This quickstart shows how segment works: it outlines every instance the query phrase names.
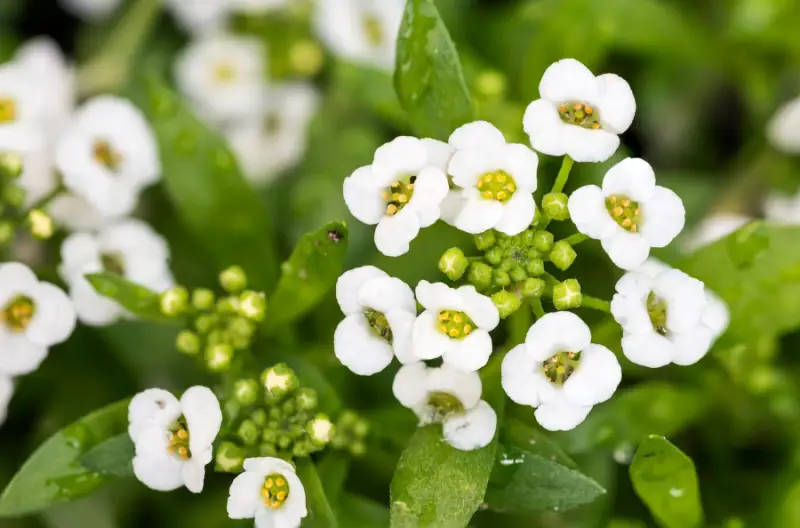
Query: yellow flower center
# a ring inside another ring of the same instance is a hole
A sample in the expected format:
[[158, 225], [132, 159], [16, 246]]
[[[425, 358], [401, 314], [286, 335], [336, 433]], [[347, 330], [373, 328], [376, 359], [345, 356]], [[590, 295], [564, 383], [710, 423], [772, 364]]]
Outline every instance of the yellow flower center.
[[282, 474], [274, 473], [266, 476], [262, 489], [261, 494], [264, 500], [264, 505], [274, 509], [276, 509], [283, 505], [287, 499], [289, 494], [289, 484]]
[[666, 326], [667, 318], [667, 307], [666, 302], [660, 299], [654, 292], [650, 292], [646, 301], [646, 306], [651, 323], [655, 331], [660, 335], [665, 336], [668, 334], [668, 330]]
[[439, 312], [438, 321], [438, 329], [444, 334], [455, 339], [462, 339], [467, 336], [475, 329], [476, 325], [465, 312], [449, 310], [444, 310]]
[[0, 314], [0, 322], [4, 323], [7, 329], [13, 333], [21, 333], [26, 329], [36, 312], [35, 305], [31, 298], [23, 295], [19, 295], [13, 299], [5, 306]]
[[427, 404], [435, 410], [437, 416], [442, 418], [453, 413], [460, 413], [464, 411], [464, 407], [461, 401], [452, 394], [444, 392], [431, 392]]
[[15, 100], [7, 97], [0, 97], [0, 123], [7, 123], [15, 121], [17, 116], [17, 108]]
[[189, 446], [189, 433], [184, 418], [182, 417], [170, 428], [169, 439], [169, 444], [167, 449], [170, 454], [184, 460], [191, 458], [191, 452]]
[[376, 16], [372, 15], [365, 15], [362, 20], [363, 27], [368, 43], [374, 47], [380, 46], [384, 41], [384, 34], [380, 19]]
[[93, 155], [95, 160], [106, 168], [111, 171], [116, 171], [119, 167], [122, 161], [122, 157], [120, 153], [114, 149], [108, 141], [102, 140], [96, 140], [93, 147]]
[[606, 198], [606, 207], [613, 220], [624, 229], [633, 233], [637, 233], [639, 229], [639, 225], [641, 221], [641, 211], [638, 202], [631, 200], [625, 196], [611, 195]]
[[222, 84], [226, 84], [232, 82], [235, 78], [237, 73], [235, 68], [231, 64], [222, 62], [216, 65], [213, 73], [215, 78], [218, 82]]
[[570, 352], [559, 352], [543, 362], [542, 367], [545, 377], [552, 383], [558, 385], [562, 385], [571, 375], [578, 366], [580, 358], [580, 353]]
[[475, 186], [481, 192], [481, 196], [485, 199], [494, 200], [505, 202], [511, 198], [516, 190], [516, 184], [512, 176], [503, 170], [495, 170], [497, 171], [488, 172], [480, 176]]
[[570, 102], [559, 105], [558, 109], [561, 119], [566, 123], [589, 129], [600, 129], [601, 127], [597, 110], [588, 104], [581, 102]]
[[364, 314], [371, 328], [375, 334], [391, 344], [393, 339], [391, 328], [385, 315], [381, 312], [370, 309], [365, 309]]
[[113, 273], [120, 276], [124, 276], [125, 272], [125, 263], [123, 255], [117, 252], [110, 252], [106, 253], [101, 253], [100, 258], [102, 267], [106, 272]]
[[396, 181], [382, 192], [382, 197], [386, 204], [386, 215], [393, 216], [403, 209], [409, 203], [414, 191], [414, 182], [417, 178], [413, 176], [406, 179]]

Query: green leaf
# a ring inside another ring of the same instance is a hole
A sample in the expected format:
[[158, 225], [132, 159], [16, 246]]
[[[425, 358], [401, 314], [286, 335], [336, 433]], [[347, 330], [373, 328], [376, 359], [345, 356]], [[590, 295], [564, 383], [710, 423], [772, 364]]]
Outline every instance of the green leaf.
[[504, 446], [499, 453], [498, 463], [492, 473], [485, 501], [490, 509], [502, 512], [527, 514], [548, 511], [562, 512], [580, 505], [589, 503], [605, 493], [604, 489], [592, 479], [575, 470], [528, 451], [511, 446]]
[[338, 522], [326, 495], [321, 481], [313, 462], [307, 458], [303, 458], [297, 460], [297, 473], [304, 486], [309, 513], [308, 517], [304, 520], [303, 525], [324, 528], [337, 528]]
[[109, 480], [109, 476], [91, 470], [81, 465], [80, 461], [91, 449], [109, 439], [125, 432], [127, 428], [128, 400], [123, 400], [91, 413], [58, 432], [43, 443], [30, 457], [12, 479], [0, 497], [0, 517], [20, 516], [43, 510], [57, 504], [72, 501], [90, 494]]
[[665, 528], [693, 528], [701, 525], [703, 516], [699, 493], [697, 476], [692, 460], [662, 436], [650, 435], [639, 447], [630, 467], [630, 477], [637, 494], [648, 507], [659, 524]]
[[603, 404], [596, 406], [583, 423], [571, 431], [552, 435], [569, 454], [583, 453], [599, 445], [613, 445], [622, 451], [630, 450], [648, 434], [672, 435], [691, 425], [704, 415], [709, 407], [708, 397], [701, 392], [660, 382], [646, 382], [618, 395], [612, 400]]
[[274, 329], [290, 323], [315, 307], [335, 284], [342, 271], [342, 266], [348, 243], [349, 234], [344, 222], [339, 221], [330, 223], [318, 230], [304, 235], [298, 243], [289, 259], [281, 265], [282, 274], [275, 291], [269, 300], [268, 326]]
[[350, 468], [350, 458], [343, 453], [338, 451], [328, 451], [319, 460], [317, 466], [317, 471], [324, 490], [329, 501], [336, 505], [339, 501], [339, 497], [342, 493], [344, 488], [344, 484]]
[[154, 74], [145, 77], [143, 109], [155, 130], [162, 158], [164, 184], [171, 199], [187, 227], [216, 260], [215, 264], [220, 269], [236, 264], [242, 266], [248, 276], [250, 287], [261, 290], [270, 290], [277, 278], [277, 259], [273, 244], [274, 235], [268, 213], [262, 200], [244, 179], [231, 152], [222, 138], [210, 130], [195, 117], [176, 94]]
[[133, 472], [132, 461], [135, 454], [135, 450], [134, 445], [126, 432], [105, 441], [94, 447], [81, 458], [80, 462], [85, 468], [99, 473], [121, 477], [132, 476]]
[[170, 321], [172, 320], [161, 313], [160, 306], [160, 298], [159, 294], [143, 286], [130, 282], [116, 274], [104, 272], [84, 275], [85, 277], [97, 292], [101, 295], [115, 301], [131, 313], [143, 319], [154, 321]]
[[367, 498], [353, 494], [345, 493], [340, 500], [340, 517], [344, 526], [359, 528], [386, 528], [390, 523], [389, 509], [377, 502]]
[[396, 65], [394, 83], [398, 97], [414, 128], [419, 135], [446, 140], [455, 129], [473, 118], [472, 102], [455, 46], [432, 0], [408, 0], [398, 36]]
[[532, 427], [517, 419], [511, 418], [506, 420], [504, 427], [504, 433], [503, 440], [506, 445], [515, 447], [572, 469], [577, 469], [577, 464], [564, 451], [559, 444], [542, 431], [536, 428]]
[[[498, 433], [487, 447], [471, 451], [461, 451], [452, 447], [443, 440], [441, 426], [437, 424], [419, 428], [400, 457], [390, 486], [391, 504], [390, 508], [391, 528], [433, 526], [446, 528], [465, 527], [483, 502], [491, 472], [494, 465], [498, 442]], [[504, 398], [499, 386], [499, 366], [504, 354], [496, 353], [489, 365], [482, 372], [484, 387], [484, 399], [492, 405], [498, 415], [498, 424], [502, 422], [502, 407]]]

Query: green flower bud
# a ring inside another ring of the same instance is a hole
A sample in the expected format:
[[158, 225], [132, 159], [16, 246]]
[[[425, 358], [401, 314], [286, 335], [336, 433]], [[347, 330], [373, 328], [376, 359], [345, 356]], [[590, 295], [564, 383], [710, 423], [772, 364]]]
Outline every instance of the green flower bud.
[[260, 435], [258, 426], [250, 420], [247, 419], [242, 422], [237, 430], [237, 437], [242, 441], [244, 445], [251, 446], [256, 444]]
[[238, 310], [241, 315], [257, 322], [263, 321], [266, 313], [267, 304], [265, 296], [263, 292], [245, 291], [240, 295]]
[[223, 289], [229, 293], [237, 293], [245, 289], [247, 285], [247, 278], [243, 269], [239, 266], [232, 266], [220, 272], [219, 281]]
[[367, 419], [360, 418], [354, 425], [352, 429], [355, 436], [362, 438], [366, 437], [370, 429], [370, 425]]
[[234, 395], [236, 399], [241, 405], [246, 406], [252, 405], [257, 401], [259, 394], [259, 386], [257, 381], [253, 379], [239, 379], [234, 384]]
[[568, 279], [553, 286], [553, 303], [556, 309], [563, 310], [578, 308], [582, 302], [582, 296], [580, 284], [576, 279]]
[[304, 410], [313, 410], [318, 405], [318, 396], [315, 389], [304, 387], [297, 390], [295, 394], [295, 398], [297, 403], [297, 408]]
[[17, 179], [21, 174], [24, 168], [22, 156], [17, 153], [7, 152], [0, 155], [0, 173], [9, 180]]
[[267, 412], [263, 409], [257, 409], [251, 413], [250, 418], [257, 425], [262, 428], [266, 426], [267, 422]]
[[498, 232], [496, 232], [496, 238], [497, 240], [496, 245], [501, 248], [505, 248], [509, 247], [511, 243], [510, 239], [511, 238], [506, 235], [502, 233]]
[[567, 241], [561, 240], [556, 242], [549, 256], [551, 262], [559, 269], [563, 271], [568, 269], [574, 263], [577, 254], [571, 245]]
[[13, 240], [15, 233], [15, 228], [13, 223], [9, 221], [0, 221], [0, 246], [4, 246], [8, 244]]
[[493, 281], [495, 285], [501, 287], [505, 287], [511, 284], [511, 279], [508, 273], [503, 271], [497, 270], [493, 270]]
[[530, 226], [534, 227], [538, 226], [541, 221], [542, 217], [542, 215], [539, 209], [539, 207], [534, 204], [534, 216]]
[[537, 258], [534, 259], [530, 260], [526, 266], [527, 273], [531, 276], [539, 276], [543, 274], [545, 270], [544, 260]]
[[527, 247], [533, 247], [535, 239], [535, 231], [531, 229], [526, 229], [520, 236], [522, 246]]
[[335, 431], [334, 425], [325, 414], [318, 414], [313, 420], [308, 423], [306, 430], [312, 442], [319, 445], [325, 445], [331, 441]]
[[48, 214], [38, 209], [33, 209], [28, 214], [26, 218], [26, 224], [32, 236], [40, 240], [46, 240], [52, 237], [55, 229], [53, 220]]
[[310, 418], [309, 413], [304, 410], [298, 410], [294, 415], [292, 419], [298, 423], [303, 423], [307, 422]]
[[299, 386], [299, 381], [295, 372], [284, 363], [280, 363], [263, 371], [260, 378], [261, 383], [266, 391], [268, 397], [272, 399], [282, 397], [286, 394], [295, 390]]
[[311, 450], [308, 445], [304, 442], [299, 442], [301, 443], [296, 443], [293, 447], [292, 452], [292, 456], [297, 458], [301, 458], [309, 456]]
[[239, 298], [237, 297], [229, 296], [218, 299], [216, 306], [217, 311], [222, 314], [233, 314], [238, 312], [239, 306]]
[[169, 289], [161, 294], [160, 299], [160, 309], [163, 314], [170, 317], [175, 317], [180, 315], [186, 310], [188, 303], [188, 292], [185, 288], [178, 286]]
[[509, 291], [501, 290], [492, 295], [491, 299], [497, 308], [501, 318], [505, 319], [520, 308], [521, 304], [521, 299]]
[[485, 258], [488, 263], [492, 265], [498, 265], [502, 261], [503, 257], [503, 250], [500, 246], [495, 246], [488, 250], [485, 254]]
[[273, 457], [277, 456], [277, 450], [274, 444], [269, 444], [265, 443], [260, 445], [259, 446], [259, 455], [263, 457]]
[[513, 282], [519, 282], [523, 281], [527, 278], [527, 274], [525, 270], [519, 267], [515, 267], [517, 268], [512, 269], [509, 275]]
[[[269, 420], [267, 423], [267, 427], [271, 430], [276, 431], [276, 435], [278, 430], [281, 426], [280, 422], [276, 420]], [[279, 409], [278, 412], [280, 412]]]
[[496, 238], [494, 230], [489, 230], [474, 236], [475, 245], [479, 251], [485, 251], [491, 248], [496, 243]]
[[207, 334], [212, 331], [217, 324], [218, 320], [217, 316], [213, 314], [209, 314], [205, 315], [201, 315], [196, 318], [194, 324], [196, 330], [201, 334]]
[[474, 86], [477, 93], [487, 99], [497, 99], [502, 97], [506, 90], [507, 84], [506, 78], [504, 74], [495, 70], [484, 70], [478, 75]]
[[223, 343], [219, 343], [206, 348], [205, 357], [207, 368], [214, 372], [221, 372], [226, 370], [229, 368], [233, 355], [233, 349], [228, 345]]
[[297, 409], [295, 401], [291, 399], [284, 401], [281, 407], [282, 410], [286, 416], [290, 416], [294, 414]]
[[349, 449], [350, 453], [355, 457], [360, 457], [366, 454], [366, 446], [363, 442], [355, 441], [350, 444]]
[[262, 432], [262, 438], [263, 442], [273, 444], [277, 442], [278, 435], [276, 429], [266, 428]]
[[547, 231], [537, 231], [534, 236], [534, 247], [539, 251], [546, 254], [552, 249], [554, 240], [554, 235]]
[[228, 332], [223, 330], [215, 329], [210, 332], [207, 336], [206, 340], [209, 345], [224, 344], [231, 344], [228, 342], [230, 337]]
[[570, 218], [568, 207], [568, 196], [563, 193], [547, 193], [542, 200], [542, 208], [549, 218], [559, 221], [563, 221]]
[[506, 272], [510, 272], [510, 270], [516, 266], [516, 261], [511, 258], [504, 258], [496, 267], [497, 270]]
[[215, 295], [210, 289], [198, 288], [193, 291], [192, 296], [192, 306], [197, 310], [201, 311], [210, 310], [214, 306], [215, 300]]
[[245, 458], [245, 453], [243, 449], [229, 441], [222, 441], [217, 449], [215, 460], [216, 471], [223, 472], [236, 473], [242, 471], [243, 462]]
[[349, 409], [342, 411], [338, 419], [338, 425], [339, 429], [348, 428], [352, 428], [357, 424], [360, 419], [359, 415], [355, 412]]
[[228, 322], [227, 330], [233, 338], [240, 337], [249, 340], [253, 335], [255, 331], [255, 328], [252, 322], [245, 318], [236, 316]]
[[24, 188], [14, 185], [8, 185], [3, 189], [2, 196], [3, 201], [11, 207], [18, 208], [24, 204], [27, 194]]
[[476, 287], [479, 291], [487, 289], [491, 285], [492, 277], [492, 268], [486, 263], [478, 261], [473, 261], [470, 266], [467, 279], [469, 283]]
[[527, 278], [523, 283], [521, 290], [521, 294], [525, 297], [532, 297], [536, 298], [541, 297], [545, 289], [546, 284], [543, 279], [535, 278]]
[[287, 449], [291, 445], [293, 441], [292, 436], [285, 432], [279, 432], [278, 435], [277, 444], [280, 449]]
[[182, 353], [189, 355], [194, 355], [198, 353], [200, 349], [200, 340], [196, 333], [189, 330], [184, 330], [178, 333], [176, 340], [176, 348]]
[[461, 278], [466, 271], [469, 264], [468, 260], [461, 249], [457, 247], [452, 247], [445, 252], [441, 257], [438, 264], [439, 270], [447, 276], [451, 280], [455, 281]]

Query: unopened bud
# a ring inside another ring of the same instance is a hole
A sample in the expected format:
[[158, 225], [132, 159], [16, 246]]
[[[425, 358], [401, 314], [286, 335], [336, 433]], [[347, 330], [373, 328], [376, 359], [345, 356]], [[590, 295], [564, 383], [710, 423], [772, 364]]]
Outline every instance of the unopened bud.
[[532, 229], [527, 229], [520, 234], [521, 245], [525, 247], [530, 248], [534, 246], [535, 236], [536, 232]]
[[498, 265], [502, 261], [503, 257], [503, 249], [499, 246], [495, 246], [488, 250], [485, 254], [485, 258], [488, 263], [492, 265]]
[[544, 261], [539, 258], [535, 258], [530, 260], [526, 266], [526, 270], [529, 276], [532, 276], [536, 277], [541, 275], [544, 273], [545, 269]]
[[218, 316], [211, 314], [206, 315], [202, 315], [197, 317], [194, 323], [195, 329], [201, 334], [207, 334], [213, 330], [217, 324], [218, 320]]
[[527, 278], [523, 283], [521, 290], [521, 294], [525, 297], [532, 297], [537, 298], [541, 296], [544, 292], [546, 284], [543, 279], [535, 278]]
[[542, 200], [542, 208], [547, 216], [553, 220], [562, 221], [566, 220], [570, 218], [568, 207], [568, 198], [566, 194], [562, 193], [549, 193], [544, 196]]
[[494, 230], [489, 230], [482, 233], [478, 234], [474, 236], [475, 245], [479, 251], [485, 251], [491, 248], [496, 242], [496, 238]]
[[505, 319], [520, 308], [521, 304], [521, 299], [509, 291], [501, 290], [491, 296], [491, 300], [497, 308], [501, 318]]
[[264, 293], [252, 291], [244, 291], [239, 298], [239, 305], [238, 309], [239, 313], [253, 321], [261, 321], [264, 319], [267, 305]]
[[506, 271], [494, 270], [492, 275], [493, 277], [493, 282], [495, 286], [501, 287], [505, 287], [511, 284], [511, 280], [509, 275]]
[[215, 461], [217, 471], [235, 473], [241, 471], [245, 457], [245, 453], [243, 449], [228, 441], [222, 441], [217, 449]]
[[487, 99], [496, 99], [502, 97], [506, 90], [507, 83], [505, 77], [502, 73], [495, 70], [483, 70], [478, 76], [475, 82], [475, 88], [477, 93]]
[[257, 425], [262, 428], [266, 426], [267, 422], [267, 415], [265, 409], [257, 409], [250, 414], [250, 419]]
[[474, 261], [470, 265], [467, 278], [468, 282], [474, 286], [479, 291], [487, 289], [491, 285], [492, 277], [492, 268], [486, 263], [478, 261]]
[[527, 277], [526, 271], [523, 268], [517, 267], [509, 272], [510, 279], [514, 282], [520, 282], [524, 281]]
[[15, 229], [13, 223], [6, 221], [0, 221], [0, 247], [9, 244], [13, 240], [15, 233]]
[[232, 318], [228, 323], [228, 328], [229, 333], [234, 340], [238, 338], [244, 339], [248, 344], [255, 331], [254, 323], [243, 317], [236, 316]]
[[322, 66], [324, 57], [319, 45], [313, 41], [308, 39], [304, 39], [297, 42], [291, 46], [289, 53], [289, 61], [294, 72], [304, 76], [311, 76], [316, 74]]
[[234, 387], [234, 395], [236, 399], [241, 405], [246, 406], [252, 405], [257, 401], [259, 394], [259, 386], [257, 381], [253, 379], [240, 379], [235, 382]]
[[243, 269], [239, 266], [231, 266], [220, 273], [219, 280], [221, 285], [224, 290], [230, 293], [237, 293], [245, 289], [247, 285], [247, 278]]
[[534, 240], [533, 244], [534, 248], [542, 253], [548, 253], [552, 249], [554, 241], [554, 235], [547, 231], [537, 231], [534, 236]]
[[574, 263], [577, 254], [572, 246], [564, 240], [556, 242], [549, 256], [551, 262], [559, 269], [563, 271], [568, 269]]
[[239, 304], [239, 298], [234, 296], [229, 296], [225, 297], [218, 298], [216, 305], [216, 309], [219, 313], [226, 314], [232, 314], [238, 312]]
[[318, 396], [316, 391], [311, 388], [304, 387], [297, 390], [295, 397], [297, 402], [297, 408], [304, 410], [313, 410], [318, 405]]
[[294, 391], [299, 386], [299, 381], [295, 372], [284, 363], [280, 363], [263, 371], [260, 378], [261, 383], [270, 398], [279, 398], [290, 392]]
[[173, 317], [181, 315], [186, 310], [188, 303], [188, 291], [179, 285], [178, 287], [174, 287], [162, 293], [160, 299], [160, 308], [162, 313], [167, 316]]
[[23, 188], [17, 185], [12, 184], [6, 186], [2, 193], [3, 201], [11, 207], [18, 208], [22, 206], [25, 202], [27, 193]]
[[54, 234], [54, 224], [52, 218], [44, 212], [38, 209], [33, 209], [27, 214], [26, 222], [32, 236], [37, 239], [44, 240], [49, 239]]
[[578, 308], [582, 302], [582, 296], [580, 284], [576, 279], [568, 279], [553, 286], [553, 303], [556, 309], [563, 310]]
[[18, 178], [24, 169], [22, 156], [17, 153], [7, 152], [0, 155], [0, 171], [4, 177], [10, 180]]
[[450, 279], [454, 281], [460, 279], [466, 271], [469, 264], [468, 260], [461, 249], [457, 247], [454, 247], [447, 250], [441, 257], [438, 264], [438, 269]]
[[252, 446], [256, 444], [260, 436], [258, 426], [252, 421], [247, 419], [242, 422], [237, 430], [237, 436], [245, 446]]
[[176, 348], [182, 353], [189, 355], [194, 355], [198, 353], [200, 349], [200, 340], [196, 333], [189, 330], [184, 330], [178, 333], [176, 340]]
[[334, 433], [334, 425], [325, 414], [318, 414], [312, 421], [308, 423], [306, 430], [313, 443], [323, 445], [329, 443]]
[[205, 355], [206, 364], [209, 369], [214, 372], [220, 372], [226, 370], [230, 365], [233, 355], [233, 350], [230, 345], [223, 343], [218, 343], [207, 348]]
[[203, 311], [211, 309], [214, 305], [215, 301], [214, 293], [211, 290], [202, 288], [195, 289], [192, 294], [192, 305], [196, 310]]

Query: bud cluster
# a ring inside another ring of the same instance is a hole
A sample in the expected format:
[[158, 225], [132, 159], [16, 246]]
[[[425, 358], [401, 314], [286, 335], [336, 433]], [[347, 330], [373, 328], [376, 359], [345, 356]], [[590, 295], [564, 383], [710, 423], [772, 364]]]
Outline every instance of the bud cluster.
[[335, 427], [326, 415], [317, 413], [318, 397], [314, 389], [299, 386], [299, 381], [294, 371], [285, 364], [279, 364], [262, 371], [259, 381], [252, 379], [241, 379], [234, 382], [233, 401], [236, 407], [229, 431], [217, 451], [216, 460], [217, 470], [227, 472], [241, 472], [244, 459], [252, 457], [278, 457], [288, 460], [298, 457], [305, 457], [326, 447], [335, 435]]
[[220, 275], [220, 284], [227, 295], [217, 297], [210, 289], [198, 288], [190, 292], [185, 288], [179, 286], [166, 291], [161, 296], [161, 312], [168, 317], [190, 316], [190, 328], [182, 331], [178, 334], [176, 345], [179, 351], [188, 355], [200, 355], [207, 369], [213, 372], [221, 372], [228, 369], [237, 351], [249, 349], [252, 343], [259, 323], [264, 320], [266, 309], [266, 301], [263, 293], [245, 289], [247, 285], [247, 277], [240, 267], [234, 266], [223, 271]]
[[366, 445], [365, 441], [370, 429], [369, 423], [367, 419], [358, 415], [354, 410], [345, 410], [340, 415], [336, 422], [335, 431], [331, 441], [331, 446], [336, 449], [348, 451], [351, 455], [356, 457], [363, 456], [366, 452]]
[[19, 185], [17, 181], [22, 173], [23, 167], [22, 159], [18, 154], [10, 153], [2, 153], [0, 157], [0, 214], [7, 218], [0, 220], [0, 245], [5, 245], [11, 243], [14, 237], [16, 228], [21, 225], [35, 238], [44, 240], [50, 238], [55, 230], [52, 218], [40, 209], [27, 210], [26, 203], [27, 194], [24, 188]]

